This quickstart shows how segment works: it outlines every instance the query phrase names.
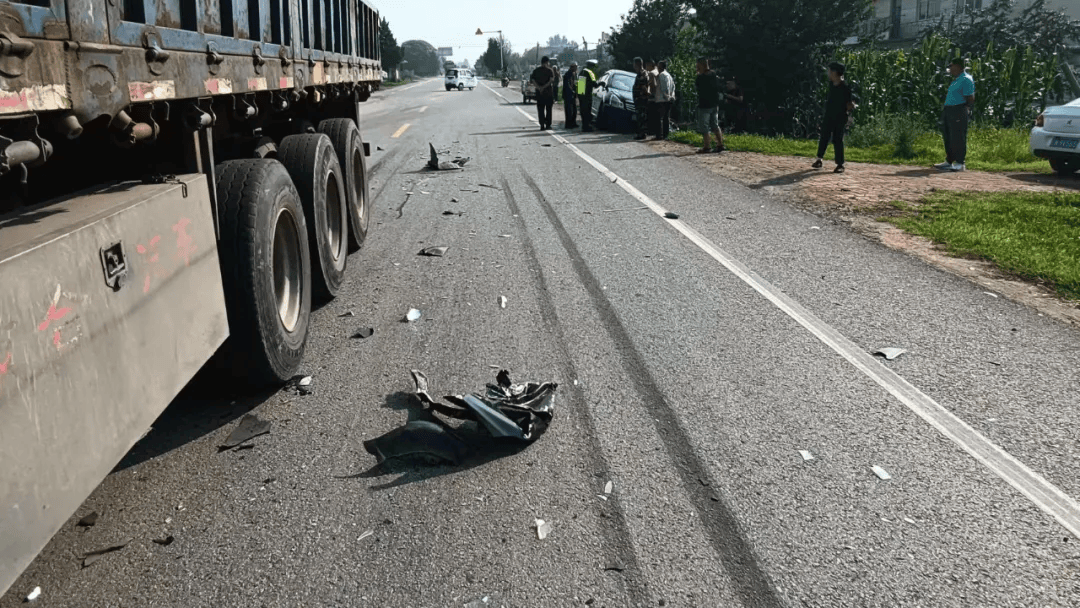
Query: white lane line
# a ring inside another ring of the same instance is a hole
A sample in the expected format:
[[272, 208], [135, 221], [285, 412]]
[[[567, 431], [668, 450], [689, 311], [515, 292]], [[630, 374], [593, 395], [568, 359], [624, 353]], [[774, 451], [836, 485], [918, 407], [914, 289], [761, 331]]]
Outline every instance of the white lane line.
[[[666, 222], [841, 356], [903, 403], [918, 416], [1024, 495], [1043, 511], [1051, 516], [1076, 537], [1080, 538], [1080, 503], [1008, 453], [848, 339], [835, 329], [680, 220], [665, 219]], [[550, 131], [549, 134], [662, 218], [667, 210], [560, 135]], [[515, 108], [532, 123], [538, 121], [520, 108]]]
[[426, 111], [428, 108], [428, 106], [422, 106], [418, 111], [418, 113], [422, 113]]
[[391, 138], [398, 138], [412, 125], [409, 123], [405, 123], [393, 134], [392, 134]]

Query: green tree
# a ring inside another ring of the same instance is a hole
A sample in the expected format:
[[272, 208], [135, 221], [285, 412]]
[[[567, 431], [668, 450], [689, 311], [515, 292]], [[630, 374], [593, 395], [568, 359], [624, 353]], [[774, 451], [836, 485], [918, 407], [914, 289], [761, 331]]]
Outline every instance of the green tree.
[[488, 45], [486, 50], [477, 63], [478, 66], [483, 65], [490, 74], [498, 74], [505, 65], [505, 61], [506, 49], [504, 48], [500, 52], [500, 43], [498, 38], [493, 37], [488, 39]]
[[[633, 58], [639, 56], [643, 58], [666, 59], [674, 56], [676, 35], [687, 16], [688, 6], [681, 0], [635, 0], [633, 6], [627, 14], [622, 15], [622, 22], [619, 27], [613, 30], [608, 43], [614, 66], [619, 69], [629, 69]], [[741, 2], [741, 0], [720, 0], [725, 1]], [[700, 0], [704, 3], [716, 0]]]
[[410, 70], [420, 76], [433, 76], [439, 74], [441, 67], [436, 50], [430, 43], [420, 40], [409, 40], [401, 44], [404, 61], [407, 61], [406, 69]]
[[771, 128], [786, 131], [790, 129], [794, 111], [816, 103], [815, 92], [825, 77], [824, 64], [843, 40], [849, 36], [854, 25], [865, 20], [871, 12], [872, 0], [756, 0], [752, 2], [741, 0], [688, 0], [697, 12], [696, 18], [703, 31], [705, 44], [726, 73], [737, 77], [749, 97], [758, 101], [775, 119]]
[[392, 69], [400, 63], [403, 57], [401, 49], [398, 45], [387, 20], [383, 17], [380, 21], [380, 37], [381, 61], [384, 69]]

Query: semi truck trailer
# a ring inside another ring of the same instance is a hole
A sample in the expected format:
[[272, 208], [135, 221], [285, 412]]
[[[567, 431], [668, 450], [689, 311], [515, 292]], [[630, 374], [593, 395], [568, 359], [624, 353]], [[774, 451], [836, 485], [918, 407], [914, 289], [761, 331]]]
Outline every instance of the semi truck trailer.
[[359, 131], [359, 107], [381, 84], [378, 12], [364, 0], [0, 0], [0, 593], [4, 592], [194, 375], [213, 357], [252, 387], [284, 383], [298, 371], [306, 347], [311, 305], [334, 297], [342, 285], [348, 256], [362, 247], [369, 228], [368, 148]]

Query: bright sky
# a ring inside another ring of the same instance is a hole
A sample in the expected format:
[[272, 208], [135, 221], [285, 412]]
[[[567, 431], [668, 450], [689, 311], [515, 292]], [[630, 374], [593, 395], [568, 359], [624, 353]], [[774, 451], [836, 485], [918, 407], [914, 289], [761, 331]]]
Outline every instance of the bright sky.
[[[587, 38], [591, 49], [601, 35], [621, 23], [621, 15], [632, 7], [634, 0], [543, 0], [539, 2], [496, 0], [372, 0], [372, 4], [388, 22], [398, 43], [414, 39], [425, 40], [436, 47], [454, 47], [453, 61], [468, 60], [473, 63], [485, 50], [489, 31], [502, 29], [504, 38], [517, 53], [538, 43], [544, 44], [551, 35], [560, 34], [581, 44], [583, 36]], [[478, 27], [486, 33], [482, 36], [474, 35]]]

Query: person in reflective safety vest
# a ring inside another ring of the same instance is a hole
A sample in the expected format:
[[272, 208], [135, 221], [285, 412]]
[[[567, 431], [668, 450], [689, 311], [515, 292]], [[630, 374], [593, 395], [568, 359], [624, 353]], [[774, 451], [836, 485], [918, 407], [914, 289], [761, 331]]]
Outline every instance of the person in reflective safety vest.
[[592, 122], [593, 117], [592, 102], [593, 91], [597, 83], [597, 79], [594, 70], [597, 65], [597, 60], [588, 60], [585, 67], [578, 78], [576, 85], [576, 91], [579, 97], [579, 105], [583, 132], [593, 131]]

